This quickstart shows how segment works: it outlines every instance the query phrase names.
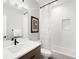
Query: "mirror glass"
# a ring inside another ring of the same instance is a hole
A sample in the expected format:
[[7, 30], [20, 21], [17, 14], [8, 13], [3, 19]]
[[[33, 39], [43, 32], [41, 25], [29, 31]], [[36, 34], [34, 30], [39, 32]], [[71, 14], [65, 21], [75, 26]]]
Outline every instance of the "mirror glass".
[[[15, 0], [14, 1], [13, 0], [7, 0], [4, 4], [3, 2], [3, 14], [4, 12], [3, 19], [3, 25], [4, 23], [3, 29], [3, 33], [4, 31], [3, 36], [5, 37], [2, 37], [6, 39], [4, 40], [10, 40], [14, 37], [19, 37], [17, 38], [22, 37], [28, 37], [28, 18], [29, 20], [28, 15], [28, 10], [23, 7], [23, 2], [18, 0], [16, 0], [16, 3]], [[14, 2], [13, 3], [12, 5], [12, 1]]]

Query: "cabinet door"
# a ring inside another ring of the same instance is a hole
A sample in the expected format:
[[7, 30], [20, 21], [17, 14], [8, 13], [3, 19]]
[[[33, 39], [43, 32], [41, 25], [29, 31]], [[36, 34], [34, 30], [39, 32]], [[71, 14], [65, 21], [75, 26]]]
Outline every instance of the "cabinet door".
[[37, 47], [37, 48], [33, 50], [21, 57], [18, 59], [40, 59], [40, 47]]

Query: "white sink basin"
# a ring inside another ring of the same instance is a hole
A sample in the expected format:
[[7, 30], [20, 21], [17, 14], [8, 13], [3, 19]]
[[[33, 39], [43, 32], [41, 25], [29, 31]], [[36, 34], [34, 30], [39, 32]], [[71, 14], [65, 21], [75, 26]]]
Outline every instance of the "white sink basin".
[[14, 43], [14, 42], [10, 40], [7, 40], [3, 41], [3, 47], [7, 47], [15, 44]]
[[21, 51], [24, 46], [24, 44], [20, 44], [18, 45], [14, 45], [10, 47], [8, 47], [8, 50], [13, 53], [16, 53], [20, 51], [20, 49]]

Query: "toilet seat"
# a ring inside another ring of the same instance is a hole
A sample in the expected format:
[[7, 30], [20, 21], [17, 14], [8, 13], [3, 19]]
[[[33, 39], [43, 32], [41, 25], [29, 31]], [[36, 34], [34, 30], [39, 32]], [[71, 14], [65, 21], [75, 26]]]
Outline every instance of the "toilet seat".
[[46, 57], [50, 57], [51, 53], [52, 55], [51, 51], [47, 50], [49, 49], [41, 48], [41, 54]]

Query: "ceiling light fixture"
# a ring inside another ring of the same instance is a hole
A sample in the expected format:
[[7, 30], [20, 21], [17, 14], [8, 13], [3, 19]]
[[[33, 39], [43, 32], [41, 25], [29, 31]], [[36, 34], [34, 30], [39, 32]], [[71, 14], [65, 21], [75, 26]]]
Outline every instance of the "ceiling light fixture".
[[18, 5], [17, 3], [19, 9], [20, 9], [25, 6], [24, 5], [23, 1], [22, 0], [21, 3], [20, 1]]

